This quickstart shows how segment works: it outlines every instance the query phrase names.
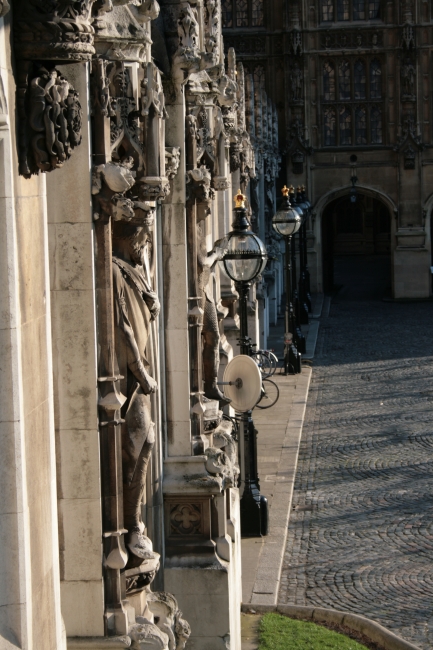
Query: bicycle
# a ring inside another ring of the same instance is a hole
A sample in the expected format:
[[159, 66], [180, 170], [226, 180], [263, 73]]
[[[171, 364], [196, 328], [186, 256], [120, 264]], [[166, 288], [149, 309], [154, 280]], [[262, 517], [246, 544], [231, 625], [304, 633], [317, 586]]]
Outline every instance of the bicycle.
[[268, 378], [262, 378], [262, 393], [260, 398], [256, 405], [256, 407], [263, 410], [271, 407], [278, 401], [279, 397], [279, 389], [276, 383], [272, 380]]
[[254, 360], [258, 366], [261, 373], [263, 379], [271, 377], [275, 372], [278, 365], [278, 359], [272, 351], [268, 350], [253, 350], [256, 344], [249, 343], [249, 354]]

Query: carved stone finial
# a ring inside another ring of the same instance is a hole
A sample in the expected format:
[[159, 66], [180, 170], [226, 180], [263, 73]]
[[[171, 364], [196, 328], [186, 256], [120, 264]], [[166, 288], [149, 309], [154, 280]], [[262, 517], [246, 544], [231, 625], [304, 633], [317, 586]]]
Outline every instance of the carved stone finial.
[[235, 208], [245, 208], [245, 206], [246, 196], [242, 194], [240, 188], [234, 198], [235, 206]]

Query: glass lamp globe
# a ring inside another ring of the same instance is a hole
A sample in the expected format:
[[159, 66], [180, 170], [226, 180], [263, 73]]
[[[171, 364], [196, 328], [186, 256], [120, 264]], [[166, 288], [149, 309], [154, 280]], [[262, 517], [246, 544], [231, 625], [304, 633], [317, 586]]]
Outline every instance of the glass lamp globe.
[[250, 282], [256, 278], [265, 268], [267, 261], [267, 253], [264, 245], [257, 235], [249, 230], [249, 224], [246, 217], [245, 200], [246, 197], [239, 191], [235, 198], [236, 203], [235, 212], [235, 219], [233, 223], [234, 230], [227, 235], [226, 242], [227, 250], [222, 260], [227, 275], [235, 282]]
[[283, 197], [283, 202], [280, 209], [277, 211], [272, 220], [272, 224], [275, 231], [284, 237], [290, 237], [297, 233], [301, 225], [302, 220], [299, 212], [292, 207], [289, 198], [289, 190], [286, 186], [282, 189]]

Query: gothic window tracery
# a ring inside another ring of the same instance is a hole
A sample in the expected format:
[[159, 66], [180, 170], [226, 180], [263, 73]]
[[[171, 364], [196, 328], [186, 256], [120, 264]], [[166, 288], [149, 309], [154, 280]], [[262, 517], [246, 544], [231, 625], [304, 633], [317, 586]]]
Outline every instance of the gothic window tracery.
[[382, 97], [381, 86], [381, 62], [377, 59], [373, 59], [370, 64], [370, 95], [371, 99], [379, 99]]
[[363, 60], [359, 60], [355, 62], [354, 69], [354, 99], [366, 99], [366, 79], [365, 66]]
[[222, 28], [239, 28], [260, 27], [264, 27], [264, 0], [222, 0], [221, 4]]
[[335, 101], [335, 68], [332, 62], [326, 61], [324, 65], [323, 79], [324, 93], [324, 97], [325, 101]]
[[347, 22], [348, 21], [362, 21], [380, 19], [380, 10], [381, 0], [320, 0], [320, 16], [321, 22], [333, 22], [334, 20]]
[[223, 27], [233, 27], [233, 0], [222, 0], [221, 4], [221, 8], [222, 22]]
[[254, 69], [253, 75], [254, 85], [255, 88], [265, 88], [265, 71], [263, 66], [261, 65], [257, 65]]
[[383, 111], [381, 103], [383, 95], [381, 81], [381, 62], [378, 57], [372, 58], [367, 56], [362, 58], [327, 58], [323, 60], [322, 68], [322, 98], [323, 146], [361, 146], [370, 144], [377, 145], [383, 144], [383, 133], [382, 129]]

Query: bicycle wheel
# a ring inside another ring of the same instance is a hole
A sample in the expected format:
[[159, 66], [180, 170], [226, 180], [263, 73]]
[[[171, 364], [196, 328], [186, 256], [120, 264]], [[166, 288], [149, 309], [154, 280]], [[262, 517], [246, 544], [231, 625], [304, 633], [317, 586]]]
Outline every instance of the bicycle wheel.
[[266, 378], [273, 374], [271, 361], [267, 355], [261, 352], [256, 352], [258, 353], [253, 353], [252, 357], [258, 366], [262, 376], [262, 378]]
[[269, 377], [273, 376], [274, 375], [278, 365], [278, 359], [275, 354], [271, 351], [266, 349], [265, 353], [269, 360], [271, 365], [271, 371], [269, 375]]
[[262, 386], [262, 393], [261, 397], [259, 401], [256, 405], [258, 409], [266, 409], [271, 407], [278, 401], [279, 397], [279, 389], [277, 385], [273, 380], [267, 379], [263, 379]]

